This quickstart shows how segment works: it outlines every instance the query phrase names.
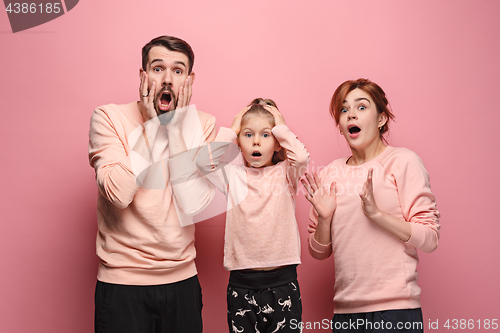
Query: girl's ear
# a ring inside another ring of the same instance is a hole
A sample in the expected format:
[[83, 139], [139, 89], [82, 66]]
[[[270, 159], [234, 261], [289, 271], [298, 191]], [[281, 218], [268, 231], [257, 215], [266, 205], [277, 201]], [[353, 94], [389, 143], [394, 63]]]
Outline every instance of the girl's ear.
[[277, 152], [281, 150], [282, 148], [282, 146], [278, 143], [280, 142], [276, 142], [275, 148], [274, 151]]

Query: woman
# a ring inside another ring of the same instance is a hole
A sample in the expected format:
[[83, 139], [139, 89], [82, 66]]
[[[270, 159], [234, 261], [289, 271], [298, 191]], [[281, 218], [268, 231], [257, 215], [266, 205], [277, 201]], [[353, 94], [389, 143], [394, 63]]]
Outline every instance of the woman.
[[388, 122], [394, 117], [388, 107], [388, 102], [384, 92], [378, 85], [366, 79], [359, 79], [342, 83], [334, 93], [330, 106], [330, 112], [350, 147], [352, 155], [334, 161], [321, 171], [320, 176], [306, 174], [307, 181], [302, 182], [307, 191], [306, 198], [312, 205], [309, 244], [310, 253], [314, 258], [324, 259], [334, 254], [335, 272], [333, 332], [423, 332], [422, 313], [420, 307], [420, 288], [417, 284], [418, 249], [431, 253], [438, 245], [439, 233], [439, 213], [430, 187], [428, 174], [419, 157], [409, 149], [386, 146], [384, 135], [388, 130]]

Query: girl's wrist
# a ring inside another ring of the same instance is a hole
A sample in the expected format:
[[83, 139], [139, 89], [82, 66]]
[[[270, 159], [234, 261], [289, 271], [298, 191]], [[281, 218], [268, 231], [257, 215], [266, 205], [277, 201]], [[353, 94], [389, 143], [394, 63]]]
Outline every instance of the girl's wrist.
[[236, 135], [240, 134], [239, 133], [239, 129], [232, 126], [229, 128], [234, 132], [235, 132]]

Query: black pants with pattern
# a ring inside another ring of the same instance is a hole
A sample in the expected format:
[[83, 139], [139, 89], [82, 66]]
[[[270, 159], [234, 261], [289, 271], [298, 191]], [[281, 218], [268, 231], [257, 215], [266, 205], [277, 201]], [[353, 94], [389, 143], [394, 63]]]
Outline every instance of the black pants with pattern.
[[270, 271], [255, 271], [251, 270], [237, 271], [231, 271], [227, 292], [228, 316], [229, 333], [283, 333], [288, 332], [299, 333], [298, 329], [290, 323], [301, 323], [302, 306], [299, 286], [297, 280], [296, 265], [286, 266], [286, 267]]

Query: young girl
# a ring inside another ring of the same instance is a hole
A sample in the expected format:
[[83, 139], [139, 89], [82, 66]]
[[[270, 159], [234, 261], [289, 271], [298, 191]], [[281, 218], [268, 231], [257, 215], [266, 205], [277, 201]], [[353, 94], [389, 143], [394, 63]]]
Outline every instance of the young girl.
[[[209, 145], [210, 151], [206, 150], [197, 157], [196, 163], [200, 171], [218, 188], [227, 196], [227, 209], [224, 251], [224, 267], [231, 272], [227, 291], [228, 323], [230, 332], [296, 332], [290, 328], [290, 320], [300, 323], [302, 309], [296, 267], [300, 262], [300, 240], [295, 214], [295, 197], [299, 179], [306, 170], [309, 158], [305, 147], [288, 128], [273, 101], [257, 98], [235, 117], [231, 128], [221, 128], [214, 142]], [[235, 140], [240, 148], [245, 165], [227, 164], [228, 149]]]
[[[313, 223], [310, 227], [309, 249], [312, 256], [318, 259], [325, 259], [333, 253], [335, 265], [333, 332], [423, 332], [423, 326], [420, 299], [421, 290], [417, 283], [418, 249], [431, 253], [438, 245], [439, 233], [439, 215], [434, 197], [430, 189], [429, 176], [419, 157], [409, 149], [386, 146], [383, 136], [388, 130], [388, 121], [393, 118], [384, 92], [377, 84], [365, 79], [345, 82], [336, 89], [331, 102], [330, 112], [350, 147], [352, 155], [334, 161], [320, 172], [320, 177], [307, 175], [303, 184], [307, 191], [306, 197], [313, 205], [310, 216]], [[357, 323], [354, 327], [348, 323]]]

